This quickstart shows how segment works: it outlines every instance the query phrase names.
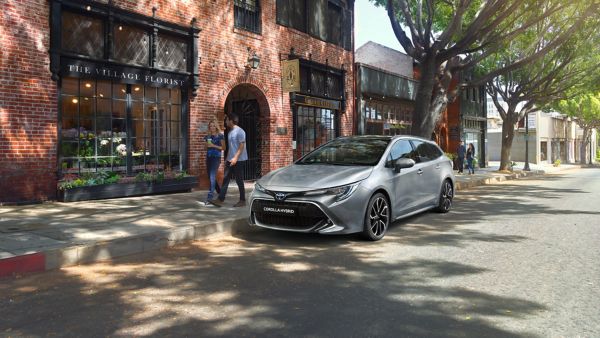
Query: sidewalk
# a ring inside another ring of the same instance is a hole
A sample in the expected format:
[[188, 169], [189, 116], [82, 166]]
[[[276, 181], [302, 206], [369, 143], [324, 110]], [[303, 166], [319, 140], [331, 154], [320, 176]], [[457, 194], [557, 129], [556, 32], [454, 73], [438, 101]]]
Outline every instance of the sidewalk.
[[[233, 223], [245, 224], [249, 207], [233, 208], [240, 194], [234, 184], [230, 189], [224, 207], [205, 206], [198, 202], [205, 199], [207, 191], [197, 191], [186, 193], [67, 203], [54, 202], [34, 205], [18, 206], [0, 206], [0, 278], [14, 274], [56, 269], [61, 267], [112, 259], [118, 257], [155, 250], [178, 243], [204, 238], [212, 234], [231, 231]], [[578, 165], [544, 166], [531, 166], [531, 172], [521, 172], [522, 164], [518, 164], [513, 173], [497, 173], [498, 163], [491, 162], [489, 168], [477, 170], [475, 175], [457, 175], [456, 190], [533, 175], [537, 175], [578, 167]], [[246, 183], [246, 194], [251, 192], [254, 184]]]

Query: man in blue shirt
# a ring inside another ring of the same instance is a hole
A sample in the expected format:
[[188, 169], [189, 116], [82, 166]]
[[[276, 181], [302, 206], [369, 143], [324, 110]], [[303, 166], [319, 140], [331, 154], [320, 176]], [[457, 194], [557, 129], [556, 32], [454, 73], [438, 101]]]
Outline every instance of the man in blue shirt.
[[464, 162], [466, 150], [464, 144], [464, 143], [461, 139], [459, 147], [457, 149], [457, 154], [458, 164], [457, 162], [458, 168], [458, 173], [463, 173], [464, 166]]
[[231, 113], [226, 117], [225, 122], [229, 130], [228, 137], [228, 148], [225, 166], [223, 183], [218, 198], [208, 201], [217, 206], [222, 206], [226, 196], [230, 180], [232, 175], [234, 176], [240, 192], [240, 199], [233, 207], [241, 207], [246, 206], [244, 182], [243, 179], [243, 170], [245, 163], [248, 159], [246, 147], [246, 134], [244, 130], [238, 126], [239, 118], [236, 114]]

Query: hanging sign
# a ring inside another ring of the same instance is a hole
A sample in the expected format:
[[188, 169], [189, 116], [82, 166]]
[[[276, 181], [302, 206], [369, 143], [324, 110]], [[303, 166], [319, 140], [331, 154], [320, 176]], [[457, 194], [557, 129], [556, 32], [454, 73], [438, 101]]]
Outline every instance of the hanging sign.
[[295, 92], [300, 91], [300, 71], [299, 62], [298, 58], [293, 60], [282, 60], [282, 90], [285, 92]]

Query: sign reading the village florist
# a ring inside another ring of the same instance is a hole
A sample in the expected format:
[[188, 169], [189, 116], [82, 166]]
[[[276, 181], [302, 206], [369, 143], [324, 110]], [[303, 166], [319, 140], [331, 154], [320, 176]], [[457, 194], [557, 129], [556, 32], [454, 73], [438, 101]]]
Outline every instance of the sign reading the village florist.
[[63, 76], [103, 79], [124, 83], [135, 84], [142, 84], [158, 87], [181, 87], [185, 85], [188, 79], [187, 75], [169, 73], [157, 71], [112, 65], [106, 65], [80, 61], [68, 60], [63, 60], [61, 72]]

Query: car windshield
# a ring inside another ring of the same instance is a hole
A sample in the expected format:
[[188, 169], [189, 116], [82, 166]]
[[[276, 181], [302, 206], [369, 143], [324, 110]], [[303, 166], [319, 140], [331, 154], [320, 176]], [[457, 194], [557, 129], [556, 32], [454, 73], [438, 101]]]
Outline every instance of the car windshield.
[[380, 138], [341, 138], [334, 140], [315, 150], [299, 160], [296, 164], [317, 164], [348, 165], [373, 166], [378, 163], [389, 143], [391, 139], [382, 137]]

